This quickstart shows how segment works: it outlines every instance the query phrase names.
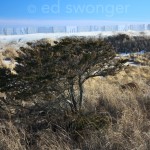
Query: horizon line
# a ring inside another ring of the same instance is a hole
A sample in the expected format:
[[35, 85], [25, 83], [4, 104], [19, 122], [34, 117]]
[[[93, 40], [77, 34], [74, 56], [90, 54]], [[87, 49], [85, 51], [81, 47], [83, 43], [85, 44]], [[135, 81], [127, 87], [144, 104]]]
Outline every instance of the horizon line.
[[90, 22], [90, 25], [119, 25], [128, 24], [126, 25], [131, 24], [148, 24], [148, 22], [138, 21], [119, 21], [103, 20], [44, 20], [40, 19], [42, 20], [36, 19], [8, 19], [10, 20], [6, 19], [0, 19], [0, 26], [43, 26], [41, 25], [46, 26], [52, 25], [59, 26], [80, 25], [89, 25]]

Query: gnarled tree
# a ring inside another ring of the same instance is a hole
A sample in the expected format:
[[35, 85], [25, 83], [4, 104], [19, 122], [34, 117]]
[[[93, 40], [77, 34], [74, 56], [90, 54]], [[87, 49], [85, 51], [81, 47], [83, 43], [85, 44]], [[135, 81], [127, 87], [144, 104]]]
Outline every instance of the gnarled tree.
[[100, 39], [96, 38], [73, 37], [69, 38], [67, 37], [62, 39], [61, 38], [59, 42], [55, 42], [54, 46], [48, 43], [43, 43], [45, 44], [39, 42], [35, 43], [28, 43], [28, 47], [24, 48], [21, 48], [21, 52], [16, 60], [18, 64], [15, 69], [18, 75], [13, 75], [7, 70], [3, 69], [2, 75], [4, 75], [0, 77], [0, 90], [13, 93], [13, 97], [16, 99], [20, 99], [34, 95], [43, 92], [44, 94], [48, 93], [55, 92], [57, 98], [60, 97], [66, 100], [66, 103], [68, 99], [72, 111], [75, 112], [79, 111], [81, 109], [83, 100], [83, 84], [88, 78], [96, 76], [104, 76], [108, 75], [113, 74], [121, 67], [123, 62], [115, 59], [115, 50], [111, 45]]

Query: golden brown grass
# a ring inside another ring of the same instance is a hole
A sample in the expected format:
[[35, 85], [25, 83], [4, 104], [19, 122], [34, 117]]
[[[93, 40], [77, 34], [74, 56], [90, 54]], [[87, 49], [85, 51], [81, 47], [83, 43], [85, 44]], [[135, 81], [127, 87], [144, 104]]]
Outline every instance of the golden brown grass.
[[[6, 68], [10, 70], [12, 74], [16, 74], [16, 71], [14, 69], [16, 65], [15, 62], [14, 58], [17, 57], [18, 57], [18, 53], [15, 48], [14, 48], [10, 46], [8, 46], [4, 51], [0, 52], [0, 68]], [[6, 59], [10, 59], [10, 62], [8, 63], [7, 64], [4, 60]]]
[[[150, 136], [150, 119], [148, 114], [150, 113], [149, 107], [150, 103], [150, 86], [147, 85], [146, 82], [149, 78], [149, 68], [141, 68], [129, 67], [128, 74], [122, 73], [113, 77], [103, 78], [95, 77], [97, 78], [89, 79], [85, 84], [85, 97], [87, 108], [87, 110], [92, 110], [109, 113], [112, 118], [113, 125], [109, 128], [107, 133], [108, 141], [109, 146], [113, 149], [133, 149], [148, 150], [150, 145], [149, 146]], [[139, 88], [135, 90], [128, 89], [124, 90], [125, 91], [120, 90], [120, 85], [127, 83], [131, 81], [137, 83]]]
[[[22, 124], [16, 122], [22, 119], [18, 117], [17, 121], [10, 118], [8, 119], [0, 118], [0, 149], [3, 150], [71, 150], [77, 148], [84, 150], [96, 150], [100, 149], [111, 150], [149, 150], [150, 146], [150, 84], [149, 86], [150, 78], [150, 66], [126, 66], [123, 70], [114, 76], [109, 76], [105, 78], [101, 77], [97, 77], [89, 79], [84, 83], [84, 96], [83, 113], [86, 114], [86, 118], [81, 116], [79, 119], [82, 122], [81, 131], [77, 130], [72, 133], [68, 131], [61, 127], [62, 124], [67, 124], [65, 119], [63, 123], [63, 116], [61, 113], [55, 114], [55, 120], [57, 120], [56, 117], [61, 118], [61, 121], [58, 119], [57, 124], [60, 128], [57, 133], [52, 130], [50, 125], [52, 121], [50, 116], [47, 115], [46, 118], [42, 118], [42, 120], [49, 118], [48, 126], [46, 129], [39, 130], [35, 133], [31, 130], [27, 131], [26, 125], [30, 124], [30, 121], [35, 122], [37, 118], [32, 118], [33, 120], [28, 119], [28, 116], [26, 116], [26, 123]], [[122, 89], [121, 86], [129, 83], [134, 83], [138, 86], [134, 89], [126, 88], [128, 89]], [[93, 128], [91, 123], [96, 123], [96, 119], [100, 119], [100, 123], [105, 126], [97, 129]], [[6, 52], [5, 56], [10, 56], [10, 54]], [[77, 141], [71, 137], [78, 137]], [[95, 120], [91, 122], [87, 122], [87, 120]], [[15, 52], [11, 57], [16, 56]], [[107, 127], [105, 123], [105, 122], [108, 122]], [[73, 121], [76, 118], [72, 118]], [[75, 123], [79, 125], [76, 121]]]
[[18, 128], [10, 121], [0, 120], [0, 149], [3, 150], [24, 150], [26, 149], [25, 140], [26, 140], [25, 137], [25, 133], [24, 129], [19, 130], [19, 128]]

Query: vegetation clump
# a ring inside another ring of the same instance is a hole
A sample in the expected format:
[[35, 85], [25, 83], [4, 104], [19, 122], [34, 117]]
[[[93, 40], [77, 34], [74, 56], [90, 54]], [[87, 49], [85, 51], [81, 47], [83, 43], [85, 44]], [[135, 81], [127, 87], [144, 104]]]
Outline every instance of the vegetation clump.
[[[116, 59], [116, 49], [108, 42], [99, 38], [67, 37], [56, 41], [52, 44], [48, 41], [40, 41], [28, 43], [28, 47], [21, 47], [17, 54], [13, 58], [16, 63], [14, 70], [17, 73], [13, 75], [10, 69], [5, 67], [0, 67], [0, 149], [5, 150], [33, 150], [37, 149], [42, 150], [46, 149], [51, 150], [64, 150], [81, 149], [85, 150], [104, 149], [109, 150], [136, 149], [147, 150], [149, 147], [149, 119], [149, 102], [150, 98], [149, 91], [149, 76], [144, 74], [149, 74], [149, 68], [141, 68], [141, 75], [137, 74], [140, 79], [138, 84], [135, 73], [139, 68], [129, 66], [123, 67], [126, 60], [122, 59]], [[129, 78], [134, 81], [128, 81]], [[134, 91], [138, 88], [138, 92]]]

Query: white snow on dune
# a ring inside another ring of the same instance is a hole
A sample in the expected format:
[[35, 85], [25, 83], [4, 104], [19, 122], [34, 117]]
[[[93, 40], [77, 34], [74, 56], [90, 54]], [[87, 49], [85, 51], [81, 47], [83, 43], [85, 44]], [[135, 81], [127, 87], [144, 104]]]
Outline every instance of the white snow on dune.
[[45, 38], [49, 38], [54, 39], [54, 40], [62, 37], [71, 36], [96, 36], [100, 34], [102, 32], [82, 32], [80, 33], [46, 33], [48, 34], [44, 33], [31, 34], [21, 35], [6, 35], [4, 36], [0, 35], [0, 41], [5, 43], [6, 42], [13, 42], [11, 41], [24, 42], [38, 40]]
[[[106, 32], [101, 32], [98, 31], [94, 32], [86, 32], [70, 33], [46, 33], [48, 34], [44, 33], [31, 34], [21, 35], [0, 35], [0, 42], [10, 42], [15, 41], [19, 42], [23, 41], [25, 42], [30, 41], [37, 40], [45, 38], [49, 38], [56, 39], [63, 37], [70, 36], [97, 36], [102, 35], [100, 36], [104, 37], [120, 34], [120, 33], [129, 35], [130, 36], [137, 36], [141, 35], [141, 32], [133, 31], [115, 32], [108, 31]], [[146, 31], [142, 33], [147, 36], [150, 36], [150, 31]]]
[[[15, 61], [13, 62], [10, 60], [6, 60], [5, 56], [3, 59], [2, 55], [3, 57], [2, 53], [6, 50], [11, 48], [12, 49], [18, 50], [21, 46], [26, 46], [26, 43], [31, 41], [35, 41], [43, 39], [47, 39], [51, 41], [52, 42], [55, 40], [59, 40], [57, 39], [65, 37], [70, 36], [76, 36], [93, 37], [97, 37], [101, 36], [102, 37], [106, 37], [121, 34], [126, 34], [130, 36], [141, 36], [139, 35], [149, 36], [150, 38], [150, 31], [141, 32], [133, 31], [126, 31], [122, 32], [89, 32], [71, 33], [50, 33], [44, 34], [46, 33], [40, 34], [35, 34], [17, 35], [6, 35], [4, 36], [0, 35], [0, 61], [3, 66], [10, 69], [13, 74], [17, 74], [16, 73], [14, 70], [15, 65], [16, 65]], [[127, 62], [126, 65], [132, 65], [137, 66], [137, 64], [135, 64], [132, 62]], [[121, 53], [120, 56], [126, 56], [131, 55], [128, 53]], [[136, 54], [143, 54], [144, 52], [145, 51], [140, 51], [140, 52]]]
[[104, 32], [97, 31], [95, 32], [86, 32], [70, 33], [42, 33], [33, 34], [19, 35], [0, 35], [0, 50], [1, 52], [4, 48], [5, 47], [9, 45], [15, 47], [15, 48], [19, 48], [21, 46], [25, 46], [26, 44], [26, 42], [34, 41], [47, 38], [48, 39], [56, 40], [60, 38], [62, 38], [68, 36], [78, 36], [93, 37], [97, 37], [99, 36], [104, 37], [111, 36], [119, 34], [126, 34], [130, 36], [137, 36], [141, 35], [150, 36], [150, 31], [146, 31], [141, 33], [142, 32], [134, 31], [130, 31], [118, 32], [120, 31], [114, 32], [110, 31]]

